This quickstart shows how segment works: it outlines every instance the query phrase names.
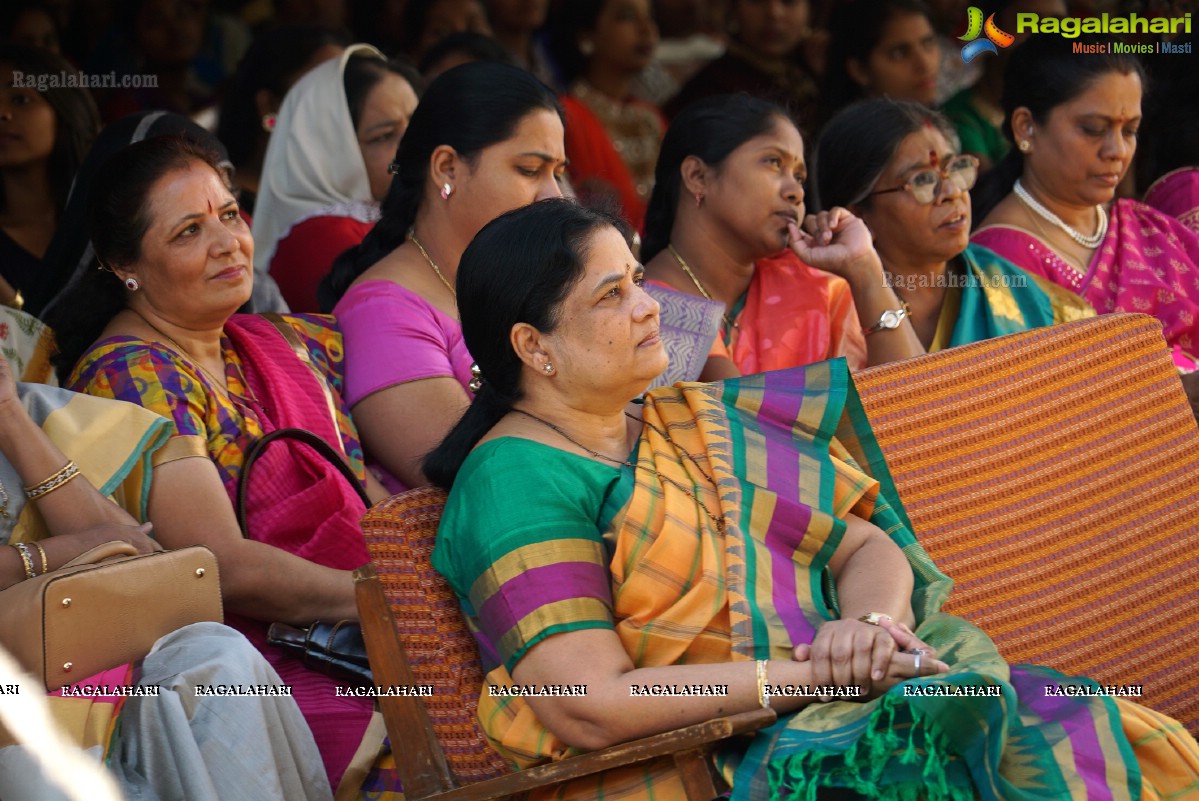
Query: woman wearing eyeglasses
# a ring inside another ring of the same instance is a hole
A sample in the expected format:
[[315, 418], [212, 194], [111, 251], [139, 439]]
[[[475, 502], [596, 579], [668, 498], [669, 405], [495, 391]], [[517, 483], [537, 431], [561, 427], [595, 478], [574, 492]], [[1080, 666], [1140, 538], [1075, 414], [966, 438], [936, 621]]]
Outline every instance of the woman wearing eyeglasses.
[[807, 174], [802, 138], [783, 108], [745, 94], [705, 98], [679, 112], [663, 140], [641, 253], [648, 276], [661, 307], [662, 336], [673, 362], [681, 355], [674, 332], [683, 329], [705, 299], [718, 308], [719, 331], [699, 378], [711, 380], [804, 365], [839, 356], [846, 357], [852, 370], [924, 353], [899, 298], [885, 282], [882, 264], [870, 241], [869, 231], [859, 218], [841, 207], [805, 218], [803, 182]]
[[952, 127], [940, 114], [913, 102], [878, 99], [860, 102], [842, 111], [825, 127], [815, 153], [815, 186], [823, 207], [843, 206], [860, 216], [872, 233], [890, 284], [909, 310], [910, 318], [922, 345], [930, 352], [1023, 330], [1093, 316], [1096, 312], [1079, 297], [1041, 278], [1034, 277], [984, 247], [969, 244], [971, 213], [970, 191], [978, 177], [978, 158], [958, 153]]

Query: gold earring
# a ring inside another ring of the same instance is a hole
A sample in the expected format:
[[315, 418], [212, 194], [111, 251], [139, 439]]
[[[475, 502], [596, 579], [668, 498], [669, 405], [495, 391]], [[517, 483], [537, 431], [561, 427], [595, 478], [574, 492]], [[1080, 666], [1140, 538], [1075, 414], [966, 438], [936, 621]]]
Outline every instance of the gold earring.
[[1030, 151], [1031, 147], [1031, 143], [1026, 139], [1021, 139], [1018, 144], [1018, 148], [1021, 153], [1026, 153]]

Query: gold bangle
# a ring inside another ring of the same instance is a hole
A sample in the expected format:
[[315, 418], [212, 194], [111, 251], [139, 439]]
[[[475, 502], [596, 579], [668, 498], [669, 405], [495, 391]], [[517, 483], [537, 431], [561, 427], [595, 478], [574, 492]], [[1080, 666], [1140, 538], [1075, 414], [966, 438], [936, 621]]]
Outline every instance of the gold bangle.
[[51, 476], [34, 486], [25, 488], [26, 497], [30, 500], [34, 500], [51, 492], [67, 483], [80, 474], [78, 468], [74, 461], [69, 461], [66, 465]]
[[36, 573], [33, 568], [33, 564], [32, 559], [27, 547], [24, 543], [9, 543], [10, 547], [14, 548], [18, 553], [23, 564], [26, 579], [30, 579], [36, 577]]
[[46, 553], [40, 543], [36, 541], [32, 543], [40, 555], [41, 563], [41, 574], [43, 575], [48, 572], [48, 562]]
[[759, 703], [762, 709], [766, 709], [770, 708], [770, 696], [767, 675], [767, 670], [768, 660], [758, 660], [756, 665], [757, 675], [757, 686]]

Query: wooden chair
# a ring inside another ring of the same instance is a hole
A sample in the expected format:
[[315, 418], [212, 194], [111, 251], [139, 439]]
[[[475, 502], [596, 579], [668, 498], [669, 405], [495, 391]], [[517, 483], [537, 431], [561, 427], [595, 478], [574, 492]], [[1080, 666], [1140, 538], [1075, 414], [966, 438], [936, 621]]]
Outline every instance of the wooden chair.
[[674, 760], [690, 801], [711, 801], [718, 793], [706, 755], [717, 742], [770, 725], [776, 718], [772, 710], [757, 710], [714, 720], [518, 772], [492, 749], [476, 720], [478, 697], [484, 678], [475, 645], [450, 586], [429, 564], [445, 493], [429, 487], [405, 492], [371, 508], [362, 523], [372, 562], [354, 572], [359, 613], [376, 685], [407, 687], [432, 685], [432, 697], [383, 697], [379, 699], [407, 800], [472, 801], [506, 798], [615, 768], [669, 756]]

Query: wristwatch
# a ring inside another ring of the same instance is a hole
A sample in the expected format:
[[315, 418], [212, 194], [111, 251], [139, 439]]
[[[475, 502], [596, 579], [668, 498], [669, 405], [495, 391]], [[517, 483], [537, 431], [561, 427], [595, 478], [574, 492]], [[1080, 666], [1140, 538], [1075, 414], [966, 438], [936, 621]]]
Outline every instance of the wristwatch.
[[868, 336], [881, 330], [892, 330], [898, 328], [902, 322], [907, 316], [907, 311], [904, 307], [897, 309], [889, 309], [882, 312], [878, 322], [863, 332], [864, 336]]

